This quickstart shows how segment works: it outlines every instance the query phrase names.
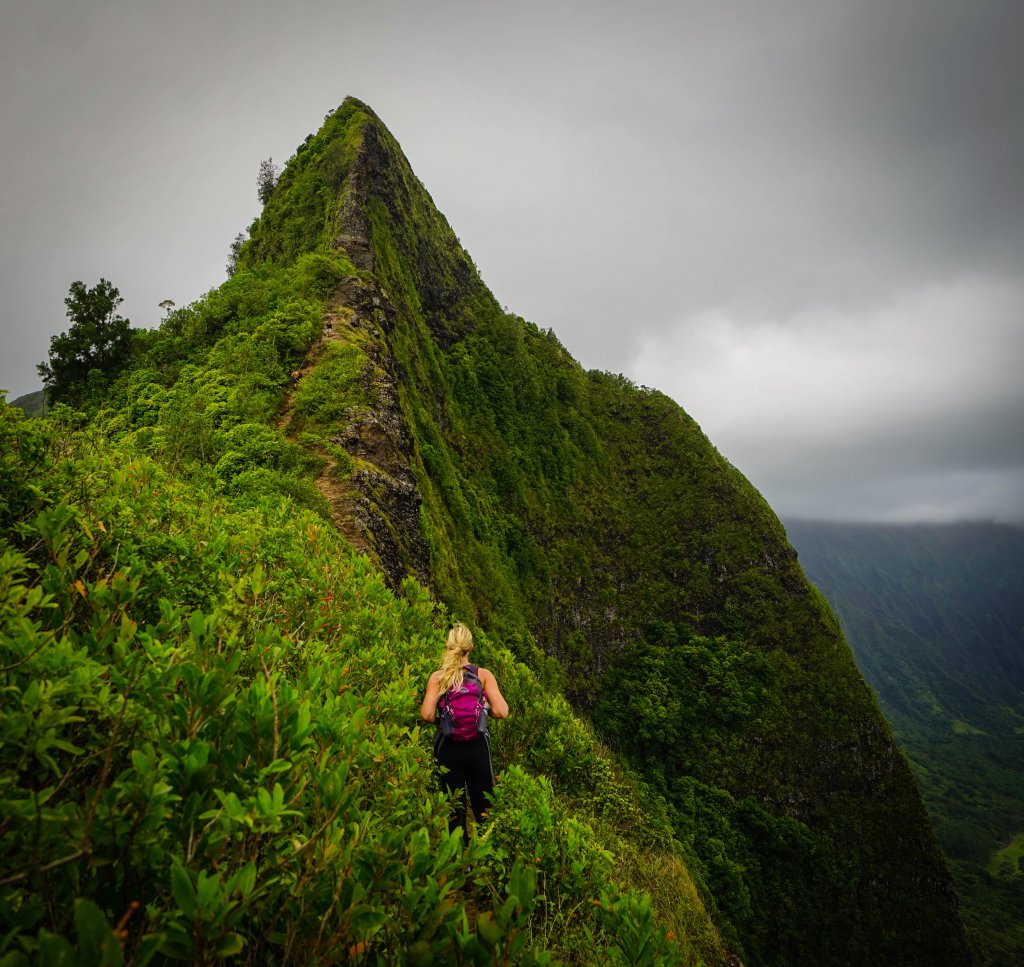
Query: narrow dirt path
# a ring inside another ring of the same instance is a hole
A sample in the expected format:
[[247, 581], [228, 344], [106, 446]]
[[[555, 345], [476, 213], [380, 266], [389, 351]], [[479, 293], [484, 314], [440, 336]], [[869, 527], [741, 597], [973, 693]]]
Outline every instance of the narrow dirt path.
[[[291, 387], [280, 410], [275, 424], [289, 442], [297, 443], [297, 434], [289, 430], [296, 395], [300, 382], [312, 371], [330, 342], [343, 343], [345, 339], [345, 328], [354, 315], [345, 298], [344, 287], [339, 287], [329, 300], [325, 308], [321, 336], [308, 350], [299, 367], [290, 374]], [[333, 474], [338, 462], [324, 449], [316, 452], [325, 462], [315, 481], [317, 488], [330, 505], [334, 524], [346, 539], [359, 551], [369, 552], [370, 548], [364, 528], [358, 524], [355, 493]]]
[[[319, 338], [307, 352], [299, 367], [290, 374], [291, 388], [277, 418], [276, 427], [287, 435], [287, 428], [291, 420], [295, 394], [300, 381], [312, 371], [327, 345], [332, 342], [343, 343], [344, 339], [342, 328], [354, 313], [348, 306], [343, 293], [343, 289], [339, 288], [328, 302], [324, 312], [322, 333]], [[287, 437], [294, 442], [293, 436]]]

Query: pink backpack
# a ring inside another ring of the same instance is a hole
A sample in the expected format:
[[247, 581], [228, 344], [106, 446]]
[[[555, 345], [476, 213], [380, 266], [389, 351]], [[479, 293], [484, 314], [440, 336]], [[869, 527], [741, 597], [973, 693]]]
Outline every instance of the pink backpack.
[[460, 687], [451, 689], [439, 698], [439, 722], [442, 735], [455, 741], [468, 741], [487, 733], [487, 713], [485, 705], [484, 690], [480, 679], [478, 666], [468, 665], [463, 668], [463, 681]]

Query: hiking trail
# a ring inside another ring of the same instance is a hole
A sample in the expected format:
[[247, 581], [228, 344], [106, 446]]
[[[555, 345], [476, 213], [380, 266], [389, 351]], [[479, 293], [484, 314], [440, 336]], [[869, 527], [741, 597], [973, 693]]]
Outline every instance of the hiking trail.
[[[307, 352], [298, 368], [290, 373], [290, 387], [275, 424], [289, 442], [298, 443], [298, 434], [290, 428], [296, 393], [300, 383], [314, 368], [330, 343], [344, 344], [357, 313], [348, 305], [344, 286], [340, 286], [332, 295], [325, 306], [320, 336]], [[360, 527], [356, 517], [355, 494], [334, 473], [338, 461], [325, 449], [319, 448], [315, 451], [325, 462], [314, 482], [331, 509], [332, 520], [339, 531], [358, 552], [369, 553], [371, 549], [364, 528]]]

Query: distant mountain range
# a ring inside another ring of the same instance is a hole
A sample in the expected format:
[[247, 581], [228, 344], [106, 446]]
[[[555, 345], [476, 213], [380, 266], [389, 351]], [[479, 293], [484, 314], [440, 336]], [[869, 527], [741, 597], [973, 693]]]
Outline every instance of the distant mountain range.
[[980, 963], [1024, 962], [1024, 700], [1024, 528], [989, 523], [902, 526], [858, 525], [789, 520], [785, 527], [807, 575], [826, 596], [837, 613], [865, 677], [877, 691], [899, 741], [911, 761], [939, 839], [957, 879], [968, 927]]
[[23, 395], [14, 400], [9, 401], [9, 405], [21, 408], [27, 417], [43, 416], [47, 410], [45, 391], [41, 389], [37, 391]]

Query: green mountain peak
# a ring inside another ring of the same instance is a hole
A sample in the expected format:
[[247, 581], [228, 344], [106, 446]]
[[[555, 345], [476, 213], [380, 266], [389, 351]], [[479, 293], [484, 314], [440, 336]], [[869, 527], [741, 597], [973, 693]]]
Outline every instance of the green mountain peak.
[[[522, 903], [501, 936], [540, 937], [566, 960], [658, 949], [660, 958], [725, 963], [731, 951], [751, 964], [964, 964], [969, 959], [954, 896], [913, 779], [824, 599], [809, 585], [773, 511], [684, 411], [667, 397], [609, 373], [584, 371], [552, 332], [502, 310], [386, 127], [367, 106], [350, 97], [284, 166], [224, 285], [139, 340], [134, 364], [90, 402], [91, 424], [117, 447], [112, 465], [135, 459], [163, 481], [155, 490], [205, 508], [167, 533], [148, 493], [119, 482], [108, 515], [145, 580], [137, 610], [156, 623], [163, 609], [214, 611], [231, 634], [207, 633], [206, 618], [163, 622], [185, 655], [246, 697], [269, 636], [281, 635], [280, 687], [306, 689], [322, 722], [314, 763], [347, 751], [352, 770], [382, 768], [396, 742], [407, 757], [361, 813], [379, 854], [364, 869], [407, 869], [411, 889], [441, 901], [443, 803], [411, 819], [423, 792], [429, 741], [413, 728], [420, 692], [447, 618], [469, 621], [512, 697], [513, 717], [495, 728], [502, 781], [481, 859], [496, 897], [533, 891], [522, 864], [545, 868], [544, 901]], [[448, 920], [434, 922], [399, 886], [387, 886], [362, 920], [358, 897], [378, 888], [358, 877], [337, 920], [352, 958], [369, 950], [400, 950], [483, 963], [494, 953], [486, 917], [472, 947]], [[217, 854], [171, 837], [151, 863], [186, 909], [203, 882], [195, 865]], [[194, 779], [176, 779], [197, 823], [234, 806], [223, 773], [196, 760]], [[325, 779], [297, 752], [258, 773], [274, 809], [273, 775], [281, 775], [283, 803], [304, 801]], [[21, 488], [9, 507], [34, 506], [72, 471], [35, 485], [23, 443], [4, 451]], [[25, 556], [47, 545], [22, 508], [5, 520], [7, 540]], [[253, 618], [234, 604], [248, 575], [257, 562], [262, 569]], [[394, 858], [420, 836], [434, 859]], [[100, 546], [106, 531], [83, 509], [84, 525]], [[148, 752], [125, 747], [118, 753], [140, 770]], [[115, 472], [88, 468], [86, 457], [75, 472], [92, 481]], [[386, 835], [398, 815], [409, 819], [399, 843]], [[83, 621], [70, 591], [67, 626]], [[63, 588], [81, 579], [67, 557]], [[253, 928], [270, 951], [275, 931]], [[46, 500], [70, 501], [74, 483]], [[178, 541], [205, 550], [178, 554]]]
[[[352, 488], [343, 502], [364, 508], [365, 544], [395, 585], [408, 572], [423, 580], [457, 612], [511, 642], [524, 660], [553, 677], [604, 738], [667, 799], [681, 840], [690, 844], [745, 950], [759, 960], [780, 956], [797, 963], [808, 932], [835, 939], [815, 947], [816, 960], [847, 957], [853, 935], [903, 935], [884, 960], [913, 962], [915, 948], [954, 962], [964, 951], [962, 928], [948, 902], [951, 889], [909, 772], [826, 604], [807, 583], [773, 513], [746, 480], [720, 456], [693, 421], [668, 398], [608, 374], [584, 372], [550, 333], [501, 310], [383, 123], [359, 102], [347, 101], [290, 163], [253, 235], [256, 252], [289, 251], [285, 239], [299, 236], [291, 221], [311, 209], [296, 193], [319, 184], [323, 228], [306, 236], [311, 244], [344, 253], [360, 270], [332, 296], [341, 311], [348, 309], [363, 354], [363, 415], [339, 429], [347, 454], [360, 465], [340, 486]], [[708, 844], [721, 821], [736, 857], [721, 865]], [[779, 931], [774, 904], [801, 909], [801, 924]], [[867, 910], [890, 910], [903, 927], [882, 927]], [[772, 858], [761, 853], [765, 828], [783, 851]], [[379, 461], [382, 427], [390, 428], [387, 460]], [[900, 829], [899, 848], [882, 830]]]

